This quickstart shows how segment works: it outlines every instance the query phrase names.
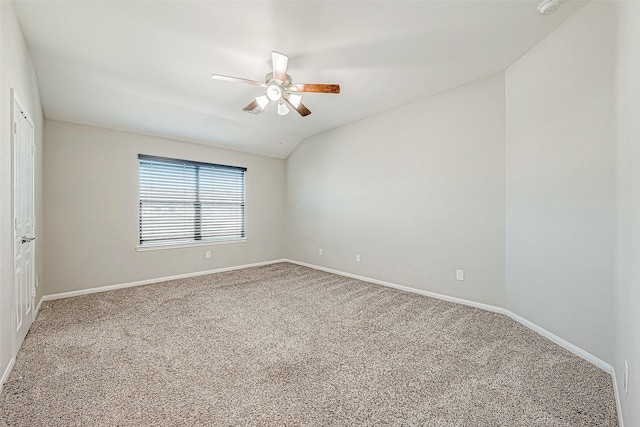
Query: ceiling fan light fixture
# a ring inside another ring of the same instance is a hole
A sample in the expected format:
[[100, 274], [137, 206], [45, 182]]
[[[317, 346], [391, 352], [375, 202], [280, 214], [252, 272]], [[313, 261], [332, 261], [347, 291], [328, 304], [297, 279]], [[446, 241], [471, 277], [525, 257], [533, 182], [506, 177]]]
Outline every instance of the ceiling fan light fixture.
[[543, 0], [538, 6], [538, 10], [540, 14], [545, 15], [551, 14], [552, 13], [558, 8], [560, 4], [560, 0]]
[[272, 84], [267, 89], [267, 97], [272, 101], [277, 101], [281, 99], [282, 95], [282, 90], [278, 85]]
[[257, 97], [256, 96], [256, 101], [261, 109], [264, 110], [269, 103], [269, 100], [267, 96], [266, 95], [262, 95]]
[[[248, 105], [243, 108], [243, 111], [254, 114], [259, 114], [263, 112], [271, 101], [278, 103], [277, 109], [278, 115], [286, 115], [293, 108], [302, 118], [307, 116], [312, 113], [302, 102], [302, 93], [340, 94], [340, 85], [336, 84], [310, 84], [304, 83], [293, 84], [293, 79], [287, 74], [288, 62], [289, 58], [285, 55], [276, 51], [272, 51], [272, 72], [267, 73], [263, 82], [241, 78], [221, 75], [217, 74], [212, 75], [213, 79], [231, 82], [237, 82], [266, 88], [266, 93], [253, 99]], [[560, 1], [558, 0], [544, 0], [547, 1]]]
[[278, 115], [283, 116], [288, 114], [289, 112], [289, 108], [285, 105], [284, 101], [280, 101], [278, 105], [278, 112], [277, 110]]

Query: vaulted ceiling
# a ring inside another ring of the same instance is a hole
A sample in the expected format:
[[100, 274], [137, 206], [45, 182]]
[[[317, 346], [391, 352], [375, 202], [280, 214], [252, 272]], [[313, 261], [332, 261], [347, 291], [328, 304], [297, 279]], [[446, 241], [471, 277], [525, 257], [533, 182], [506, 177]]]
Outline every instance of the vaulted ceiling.
[[[303, 139], [505, 69], [577, 10], [585, 3], [565, 0], [554, 14], [543, 16], [536, 11], [537, 1], [261, 1], [17, 1], [15, 7], [23, 33], [33, 55], [46, 118], [185, 140], [285, 159]], [[215, 73], [262, 81], [271, 69], [271, 50], [289, 55], [289, 72], [295, 83], [340, 83], [340, 95], [304, 94], [303, 102], [313, 113], [304, 118], [293, 112], [279, 117], [273, 104], [260, 116], [242, 112], [242, 108], [265, 90], [259, 87], [210, 79]]]

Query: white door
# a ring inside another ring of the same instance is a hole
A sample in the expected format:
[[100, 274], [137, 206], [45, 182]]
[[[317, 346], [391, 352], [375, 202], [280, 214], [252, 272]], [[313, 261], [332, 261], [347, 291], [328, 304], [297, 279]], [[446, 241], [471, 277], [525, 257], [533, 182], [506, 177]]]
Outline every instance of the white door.
[[16, 340], [14, 349], [17, 350], [21, 345], [30, 327], [33, 320], [35, 293], [34, 238], [35, 226], [34, 203], [34, 127], [33, 123], [14, 94], [12, 103], [13, 129], [13, 143], [14, 161], [13, 174], [14, 184], [13, 201], [14, 223], [14, 253], [15, 259], [14, 282], [14, 292], [16, 323]]

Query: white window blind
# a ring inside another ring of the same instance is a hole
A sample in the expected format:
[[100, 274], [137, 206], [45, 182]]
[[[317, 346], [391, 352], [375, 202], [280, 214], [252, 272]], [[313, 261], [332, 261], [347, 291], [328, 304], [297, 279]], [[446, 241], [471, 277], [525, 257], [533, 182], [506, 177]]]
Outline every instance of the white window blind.
[[140, 246], [153, 246], [236, 240], [245, 238], [245, 168], [158, 157], [139, 154], [139, 208], [140, 212], [139, 237]]

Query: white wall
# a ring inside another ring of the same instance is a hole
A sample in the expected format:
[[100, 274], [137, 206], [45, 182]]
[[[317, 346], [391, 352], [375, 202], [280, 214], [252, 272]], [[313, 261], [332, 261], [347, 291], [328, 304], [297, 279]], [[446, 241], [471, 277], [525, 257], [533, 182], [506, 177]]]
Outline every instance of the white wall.
[[[504, 305], [504, 79], [501, 73], [311, 138], [302, 143], [287, 160], [287, 202], [286, 255], [291, 259], [434, 292], [500, 306]], [[455, 269], [465, 269], [465, 281], [455, 281]], [[355, 263], [355, 254], [361, 254], [361, 263]], [[318, 248], [323, 248], [324, 256], [318, 256]]]
[[[615, 337], [616, 343], [613, 364], [616, 370], [617, 379], [626, 426], [640, 426], [640, 215], [640, 6], [640, 2], [626, 2], [620, 4], [618, 12], [617, 33], [617, 167], [616, 184], [617, 220], [616, 275], [617, 283], [615, 295]], [[629, 362], [629, 395], [624, 392], [624, 360]]]
[[506, 70], [506, 308], [608, 362], [613, 360], [613, 309], [615, 196], [614, 177], [614, 77], [615, 5], [592, 1]]
[[[45, 124], [45, 194], [47, 238], [45, 249], [48, 294], [126, 283], [231, 266], [281, 259], [283, 255], [283, 237], [285, 172], [283, 160], [214, 148], [207, 146], [47, 120]], [[138, 214], [138, 157], [139, 153], [145, 154], [246, 167], [246, 242], [137, 252], [139, 219]], [[205, 259], [205, 250], [212, 250], [212, 259]]]
[[36, 303], [43, 295], [43, 255], [44, 235], [42, 207], [42, 113], [36, 77], [31, 58], [15, 16], [12, 3], [0, 0], [0, 377], [5, 372], [12, 356], [12, 345], [14, 336], [13, 291], [12, 293], [13, 265], [12, 188], [11, 92], [12, 87], [25, 108], [35, 123], [35, 187], [36, 209], [36, 272], [39, 276], [41, 285], [38, 289]]

